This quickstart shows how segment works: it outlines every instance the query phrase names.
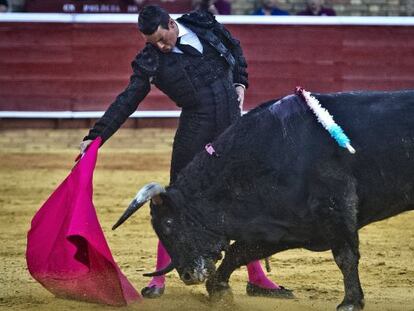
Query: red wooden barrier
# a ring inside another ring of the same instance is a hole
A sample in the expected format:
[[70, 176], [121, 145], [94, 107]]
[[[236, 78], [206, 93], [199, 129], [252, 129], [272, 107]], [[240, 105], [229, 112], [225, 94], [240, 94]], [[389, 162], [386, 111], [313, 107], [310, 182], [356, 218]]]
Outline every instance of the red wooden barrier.
[[[263, 101], [292, 93], [296, 85], [300, 85], [311, 91], [322, 92], [357, 90], [389, 90], [414, 88], [414, 27], [406, 26], [278, 25], [232, 24], [227, 26], [242, 43], [249, 65], [250, 87], [247, 92], [246, 109], [251, 108]], [[104, 110], [127, 84], [130, 71], [130, 62], [144, 43], [134, 24], [126, 23], [95, 24], [91, 23], [15, 23], [1, 22], [0, 30], [0, 110], [37, 111], [64, 111]], [[175, 110], [175, 105], [154, 87], [150, 94], [140, 106], [140, 110]]]

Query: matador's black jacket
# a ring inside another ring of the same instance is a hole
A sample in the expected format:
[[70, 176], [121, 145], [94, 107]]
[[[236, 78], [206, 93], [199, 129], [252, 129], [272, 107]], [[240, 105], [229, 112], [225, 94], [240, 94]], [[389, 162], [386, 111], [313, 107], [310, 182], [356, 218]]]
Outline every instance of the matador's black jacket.
[[211, 141], [240, 116], [240, 111], [235, 90], [234, 83], [240, 83], [248, 87], [247, 65], [238, 40], [234, 39], [225, 27], [217, 22], [211, 13], [204, 11], [196, 11], [185, 15], [176, 20], [181, 24], [192, 30], [199, 38], [203, 46], [203, 54], [197, 55], [174, 53], [163, 53], [153, 46], [149, 44], [138, 54], [132, 63], [133, 74], [127, 87], [110, 106], [100, 120], [98, 120], [85, 139], [93, 139], [99, 136], [105, 141], [116, 131], [137, 108], [139, 104], [149, 92], [151, 82], [176, 103], [182, 110], [178, 129], [174, 141], [171, 168], [171, 181], [174, 181], [177, 174], [194, 156], [197, 152], [201, 151], [205, 144]]

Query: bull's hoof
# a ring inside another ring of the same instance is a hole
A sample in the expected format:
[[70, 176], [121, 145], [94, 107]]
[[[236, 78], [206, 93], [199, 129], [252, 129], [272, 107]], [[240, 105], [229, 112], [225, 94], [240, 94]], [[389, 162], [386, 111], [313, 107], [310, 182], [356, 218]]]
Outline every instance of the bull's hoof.
[[150, 287], [145, 287], [141, 290], [141, 294], [144, 298], [148, 298], [152, 299], [161, 297], [164, 293], [165, 289], [165, 286], [161, 287], [157, 287], [154, 285]]
[[209, 280], [207, 280], [206, 284], [206, 288], [208, 292], [210, 299], [210, 301], [214, 303], [218, 303], [227, 305], [231, 305], [233, 302], [233, 295], [230, 287], [228, 283], [226, 282], [216, 282]]
[[247, 295], [252, 296], [267, 297], [274, 298], [291, 299], [295, 298], [295, 297], [292, 290], [284, 288], [283, 286], [279, 286], [281, 287], [276, 289], [263, 288], [248, 282], [246, 288]]
[[359, 311], [363, 309], [364, 307], [364, 301], [363, 299], [358, 303], [343, 302], [337, 307], [337, 311]]
[[213, 292], [209, 294], [210, 298], [210, 302], [216, 305], [220, 305], [222, 307], [231, 307], [234, 303], [234, 299], [232, 291], [229, 287], [228, 289], [225, 289], [218, 291]]

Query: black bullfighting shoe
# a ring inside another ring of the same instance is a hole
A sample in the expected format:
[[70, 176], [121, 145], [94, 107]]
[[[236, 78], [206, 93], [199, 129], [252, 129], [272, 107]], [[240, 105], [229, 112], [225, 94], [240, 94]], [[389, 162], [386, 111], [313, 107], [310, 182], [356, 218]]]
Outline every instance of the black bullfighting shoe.
[[161, 297], [164, 293], [165, 289], [165, 286], [161, 287], [157, 287], [154, 285], [150, 287], [144, 287], [141, 291], [141, 295], [145, 298], [150, 298], [152, 299]]
[[252, 296], [268, 297], [273, 298], [291, 299], [295, 298], [295, 297], [292, 290], [284, 288], [285, 287], [281, 286], [278, 288], [273, 289], [267, 288], [263, 288], [248, 282], [246, 288], [247, 295]]

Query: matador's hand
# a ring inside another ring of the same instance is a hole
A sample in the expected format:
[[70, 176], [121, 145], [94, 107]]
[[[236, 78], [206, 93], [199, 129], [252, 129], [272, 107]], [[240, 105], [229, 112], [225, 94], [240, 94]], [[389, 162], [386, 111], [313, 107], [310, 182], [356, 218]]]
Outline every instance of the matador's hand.
[[80, 153], [83, 154], [84, 154], [87, 149], [92, 142], [92, 140], [86, 140], [81, 142], [79, 147], [80, 149]]
[[245, 87], [239, 84], [235, 86], [235, 89], [238, 96], [239, 107], [240, 107], [241, 112], [243, 111], [243, 107], [245, 92]]

